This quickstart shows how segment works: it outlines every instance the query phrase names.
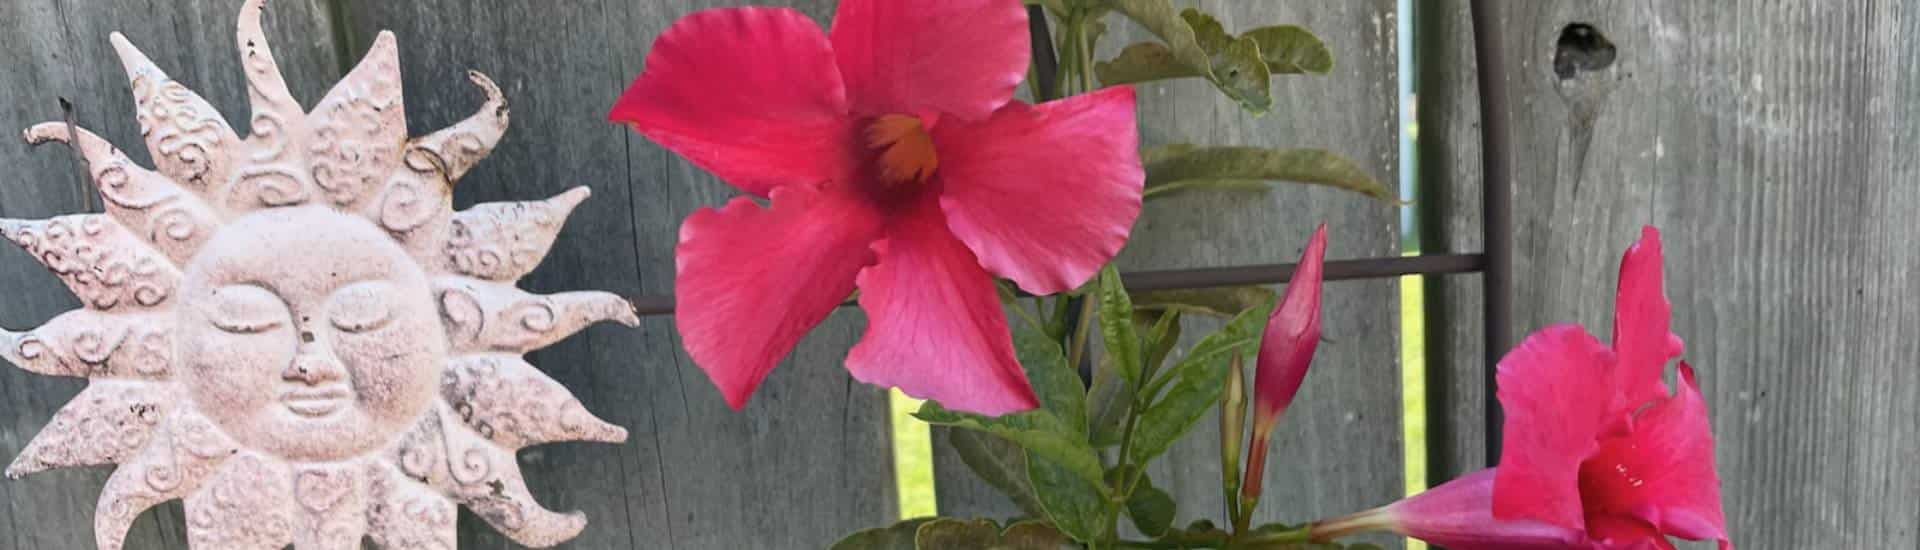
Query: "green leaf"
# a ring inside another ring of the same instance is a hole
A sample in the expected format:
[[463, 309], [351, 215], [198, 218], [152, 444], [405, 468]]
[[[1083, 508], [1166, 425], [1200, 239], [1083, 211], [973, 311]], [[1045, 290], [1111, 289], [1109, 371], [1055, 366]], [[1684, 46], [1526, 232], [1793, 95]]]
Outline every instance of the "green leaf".
[[[1029, 520], [1014, 523], [1002, 531], [995, 522], [985, 519], [964, 520], [949, 518], [927, 518], [899, 524], [886, 530], [912, 525], [913, 529], [906, 529], [904, 545], [869, 546], [840, 546], [855, 538], [851, 537], [835, 545], [831, 550], [1012, 550], [1063, 550], [1075, 547], [1067, 536], [1044, 522]], [[873, 531], [883, 530], [870, 530], [855, 534], [856, 536]], [[893, 543], [893, 538], [884, 542]]]
[[1257, 42], [1263, 58], [1273, 74], [1328, 74], [1333, 68], [1335, 63], [1331, 52], [1323, 42], [1309, 30], [1296, 25], [1280, 25], [1258, 28], [1242, 33], [1242, 37], [1251, 38]]
[[1228, 319], [1250, 308], [1272, 304], [1279, 294], [1271, 288], [1257, 285], [1240, 286], [1148, 291], [1136, 293], [1135, 308], [1141, 310], [1156, 311], [1179, 311], [1204, 314]]
[[1211, 78], [1211, 57], [1199, 44], [1193, 30], [1177, 12], [1170, 0], [1109, 0], [1112, 7], [1162, 39], [1173, 59], [1181, 64], [1199, 71], [1203, 77]]
[[1166, 535], [1174, 518], [1176, 505], [1170, 494], [1153, 486], [1143, 474], [1141, 479], [1126, 503], [1129, 516], [1141, 533], [1149, 537], [1157, 538]]
[[1046, 457], [1093, 483], [1100, 482], [1102, 468], [1100, 460], [1080, 430], [1070, 427], [1047, 410], [1037, 410], [992, 417], [946, 409], [934, 401], [927, 401], [913, 416], [932, 424], [985, 431], [1003, 437], [1029, 451]]
[[999, 541], [1001, 529], [992, 521], [984, 519], [964, 520], [941, 518], [926, 523], [917, 530], [915, 540], [915, 547], [919, 549], [989, 550]]
[[1213, 16], [1194, 8], [1181, 11], [1181, 16], [1193, 31], [1197, 42], [1208, 55], [1210, 80], [1226, 95], [1240, 103], [1244, 109], [1256, 114], [1265, 113], [1271, 106], [1270, 70], [1262, 55], [1259, 42], [1247, 37], [1234, 38]]
[[896, 523], [887, 527], [868, 529], [856, 532], [833, 544], [829, 550], [916, 550], [916, 534], [919, 527], [938, 518], [916, 518]]
[[1197, 43], [1201, 49], [1211, 55], [1216, 54], [1226, 49], [1235, 39], [1214, 17], [1195, 8], [1188, 8], [1181, 11], [1180, 16], [1193, 32]]
[[1134, 384], [1129, 383], [1120, 373], [1109, 356], [1102, 356], [1095, 364], [1092, 378], [1092, 386], [1089, 391], [1090, 441], [1097, 448], [1105, 448], [1119, 444], [1123, 435], [1125, 416], [1131, 407]]
[[1185, 77], [1208, 77], [1207, 71], [1180, 62], [1164, 44], [1156, 42], [1141, 42], [1127, 46], [1113, 60], [1097, 62], [1095, 66], [1095, 74], [1103, 85], [1111, 86]]
[[1244, 185], [1248, 182], [1279, 180], [1326, 185], [1367, 195], [1383, 201], [1395, 201], [1394, 192], [1376, 180], [1353, 161], [1329, 151], [1308, 149], [1283, 150], [1228, 146], [1191, 149], [1184, 154], [1162, 154], [1160, 160], [1146, 164], [1147, 182], [1146, 196], [1150, 197], [1191, 189], [1217, 186], [1220, 181], [1239, 182], [1233, 185]]
[[1266, 113], [1272, 106], [1270, 69], [1263, 58], [1257, 42], [1252, 39], [1243, 37], [1233, 42], [1222, 51], [1214, 56], [1212, 70], [1216, 87], [1231, 98], [1239, 102], [1244, 110], [1257, 115]]
[[1058, 343], [1050, 339], [1044, 334], [1029, 327], [1024, 327], [1013, 332], [1016, 354], [1044, 410], [1050, 412], [1066, 426], [1083, 437], [1086, 432], [1087, 420], [1085, 388], [1076, 371], [1066, 364], [1066, 359]]
[[1098, 295], [1100, 299], [1098, 315], [1106, 352], [1111, 357], [1119, 373], [1131, 384], [1137, 386], [1140, 382], [1140, 372], [1142, 361], [1140, 341], [1132, 323], [1133, 304], [1117, 270], [1111, 263], [1101, 269], [1098, 281]]
[[1000, 550], [1064, 550], [1080, 548], [1066, 535], [1050, 525], [1036, 520], [1028, 520], [1012, 524], [1002, 534]]
[[1220, 330], [1204, 338], [1178, 363], [1162, 377], [1171, 381], [1171, 388], [1141, 414], [1135, 429], [1131, 460], [1134, 464], [1145, 464], [1168, 448], [1197, 422], [1220, 398], [1232, 357], [1237, 353], [1245, 357], [1257, 357], [1259, 340], [1270, 310], [1271, 306], [1252, 308], [1241, 313]]
[[[1146, 340], [1145, 361], [1149, 371], [1156, 371], [1177, 344], [1181, 336], [1182, 327], [1180, 322], [1181, 310], [1175, 309], [1156, 314], [1147, 313], [1156, 318]], [[1136, 312], [1137, 323], [1142, 312]]]
[[1139, 43], [1128, 46], [1113, 60], [1097, 63], [1094, 71], [1104, 85], [1114, 85], [1184, 77], [1204, 77], [1248, 111], [1258, 114], [1266, 112], [1272, 105], [1270, 86], [1271, 68], [1261, 52], [1261, 43], [1251, 37], [1234, 37], [1212, 16], [1193, 8], [1184, 9], [1176, 16], [1167, 1], [1113, 0], [1116, 8], [1162, 38], [1165, 44]]
[[1045, 514], [1027, 474], [1025, 450], [1004, 438], [986, 432], [963, 429], [948, 429], [947, 433], [948, 441], [971, 471], [1012, 500], [1024, 512], [1031, 517], [1044, 517]]
[[1092, 541], [1104, 526], [1107, 499], [1099, 474], [1090, 480], [1068, 467], [1055, 462], [1030, 449], [1027, 456], [1028, 474], [1047, 516], [1058, 529], [1077, 541]]

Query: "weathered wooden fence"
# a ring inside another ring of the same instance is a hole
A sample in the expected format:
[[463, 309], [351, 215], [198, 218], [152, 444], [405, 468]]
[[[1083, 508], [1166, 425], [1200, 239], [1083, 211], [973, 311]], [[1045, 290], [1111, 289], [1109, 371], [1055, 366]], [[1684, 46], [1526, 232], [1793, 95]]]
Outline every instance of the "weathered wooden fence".
[[[1613, 262], [1640, 222], [1666, 227], [1676, 322], [1713, 404], [1734, 535], [1749, 547], [1915, 547], [1920, 513], [1920, 475], [1894, 460], [1920, 454], [1920, 309], [1907, 299], [1916, 289], [1914, 158], [1920, 53], [1907, 37], [1920, 33], [1914, 7], [1886, 1], [1774, 8], [1555, 2], [1518, 4], [1509, 10], [1519, 208], [1516, 331], [1561, 319], [1606, 326]], [[455, 204], [546, 196], [578, 184], [594, 188], [547, 260], [524, 284], [531, 291], [602, 289], [632, 296], [670, 293], [676, 228], [685, 213], [731, 196], [726, 185], [605, 118], [606, 109], [639, 69], [653, 37], [683, 13], [747, 0], [274, 0], [266, 26], [296, 97], [312, 103], [357, 59], [380, 28], [397, 32], [413, 132], [440, 128], [469, 114], [479, 98], [462, 76], [470, 68], [493, 75], [513, 105], [513, 126], [496, 152], [461, 183]], [[604, 418], [632, 430], [628, 443], [535, 446], [520, 454], [535, 495], [551, 508], [584, 510], [592, 522], [571, 548], [819, 548], [847, 531], [892, 521], [896, 505], [884, 392], [853, 382], [838, 363], [863, 326], [858, 311], [842, 309], [771, 376], [744, 412], [732, 412], [680, 349], [668, 317], [647, 318], [638, 330], [597, 326], [532, 358]], [[146, 162], [125, 80], [106, 36], [117, 29], [244, 128], [245, 89], [231, 38], [238, 0], [0, 0], [0, 129], [60, 118], [60, 97], [76, 105], [79, 120]], [[1382, 181], [1397, 180], [1394, 6], [1390, 0], [1309, 4], [1263, 0], [1201, 0], [1231, 29], [1285, 20], [1313, 27], [1337, 53], [1335, 75], [1279, 79], [1274, 113], [1254, 120], [1197, 81], [1141, 87], [1144, 141], [1327, 147], [1358, 158]], [[1303, 519], [1389, 501], [1401, 490], [1396, 293], [1390, 280], [1329, 284], [1327, 335], [1308, 387], [1282, 427], [1262, 519]], [[1195, 195], [1151, 203], [1120, 263], [1131, 270], [1289, 261], [1314, 223], [1330, 221], [1333, 259], [1394, 254], [1399, 230], [1393, 209], [1336, 192], [1288, 188], [1260, 198]], [[1421, 3], [1423, 161], [1432, 248], [1477, 252], [1477, 116], [1463, 3]], [[1477, 284], [1469, 277], [1440, 280], [1430, 345], [1435, 356], [1436, 475], [1481, 465]], [[108, 470], [60, 470], [0, 483], [0, 548], [91, 548], [93, 503]], [[0, 144], [0, 217], [38, 218], [99, 207], [66, 150]], [[83, 382], [0, 368], [0, 459], [11, 459]], [[1549, 63], [1562, 25], [1590, 21], [1620, 47], [1601, 98], [1569, 104]], [[55, 280], [21, 252], [0, 250], [0, 326], [28, 328], [76, 305]], [[1217, 515], [1217, 469], [1208, 421], [1196, 439], [1169, 452], [1203, 467], [1151, 472], [1190, 512]], [[1004, 517], [1016, 512], [971, 477], [936, 437], [936, 473], [942, 513]], [[180, 506], [163, 506], [136, 525], [129, 548], [184, 548]], [[512, 546], [470, 517], [463, 517], [463, 548]], [[1113, 19], [1105, 54], [1145, 34]], [[792, 3], [826, 24], [831, 0]]]
[[[1551, 322], [1578, 321], [1603, 332], [1609, 326], [1617, 257], [1645, 223], [1664, 230], [1674, 331], [1684, 338], [1712, 411], [1729, 529], [1746, 548], [1913, 548], [1920, 542], [1920, 407], [1920, 246], [1920, 44], [1920, 5], [1896, 1], [1724, 3], [1553, 1], [1504, 2], [1509, 104], [1513, 133], [1515, 264], [1514, 329], [1520, 334]], [[1428, 251], [1479, 250], [1480, 123], [1469, 20], [1457, 2], [1418, 3], [1420, 161]], [[1430, 384], [1434, 421], [1447, 420], [1433, 450], [1436, 476], [1482, 466], [1479, 287], [1473, 277], [1442, 279], [1432, 284], [1429, 355], [1446, 366]], [[1610, 64], [1590, 56], [1564, 79], [1552, 63], [1564, 31], [1573, 23], [1589, 24], [1616, 49]]]

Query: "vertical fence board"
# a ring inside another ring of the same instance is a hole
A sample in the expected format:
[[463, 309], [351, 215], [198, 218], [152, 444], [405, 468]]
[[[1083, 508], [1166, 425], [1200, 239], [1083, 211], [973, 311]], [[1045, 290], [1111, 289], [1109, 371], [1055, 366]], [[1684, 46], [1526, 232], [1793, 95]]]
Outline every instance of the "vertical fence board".
[[[156, 7], [144, 1], [7, 0], [0, 7], [0, 93], [0, 163], [8, 175], [0, 186], [0, 217], [36, 219], [100, 209], [100, 200], [64, 145], [30, 148], [17, 136], [31, 124], [62, 119], [60, 97], [75, 105], [77, 124], [101, 134], [138, 162], [150, 167], [124, 71], [107, 35], [120, 30], [174, 79], [204, 96], [236, 128], [246, 128], [246, 90], [233, 33], [240, 2], [191, 2]], [[0, 480], [0, 548], [93, 548], [93, 516], [99, 492], [111, 470], [106, 468], [52, 470], [17, 480]], [[325, 5], [312, 1], [282, 1], [268, 15], [268, 31], [294, 94], [306, 100], [317, 99], [341, 73]], [[82, 379], [45, 377], [9, 366], [0, 367], [0, 460], [12, 460], [59, 408], [86, 386]], [[58, 281], [26, 253], [9, 244], [0, 247], [0, 280], [8, 291], [0, 294], [0, 325], [20, 331], [80, 305]], [[168, 503], [141, 517], [126, 540], [129, 548], [185, 548], [180, 504]]]
[[[770, 376], [742, 413], [730, 410], [706, 377], [682, 352], [670, 317], [647, 317], [639, 330], [602, 326], [534, 355], [532, 360], [580, 395], [588, 409], [632, 431], [626, 445], [574, 444], [531, 448], [521, 456], [536, 495], [553, 508], [584, 510], [592, 523], [573, 546], [581, 548], [821, 548], [851, 530], [888, 523], [896, 511], [884, 392], [852, 381], [839, 363], [862, 326], [858, 312], [844, 308], [813, 334]], [[591, 186], [596, 194], [577, 210], [547, 262], [524, 283], [530, 290], [599, 289], [630, 295], [672, 293], [673, 251], [681, 219], [698, 207], [719, 204], [737, 194], [732, 188], [620, 125], [606, 122], [604, 113], [641, 68], [654, 37], [680, 16], [699, 9], [749, 2], [708, 0], [543, 2], [527, 0], [478, 3], [436, 0], [415, 2], [349, 1], [356, 42], [366, 43], [379, 28], [399, 34], [410, 118], [418, 133], [470, 115], [480, 100], [461, 75], [471, 67], [497, 78], [513, 108], [513, 127], [492, 157], [468, 176], [456, 193], [457, 204], [550, 195], [576, 185]], [[510, 546], [470, 516], [461, 533], [469, 548]], [[833, 11], [830, 1], [807, 0], [797, 6], [825, 24]]]
[[[1392, 186], [1397, 174], [1394, 1], [1300, 4], [1212, 1], [1196, 2], [1234, 32], [1277, 23], [1304, 24], [1325, 39], [1337, 58], [1333, 75], [1275, 77], [1273, 112], [1253, 118], [1201, 80], [1187, 80], [1139, 86], [1143, 146], [1177, 143], [1325, 148], [1353, 157], [1373, 175]], [[1401, 486], [1401, 448], [1396, 337], [1398, 329], [1397, 288], [1393, 279], [1328, 283], [1325, 296], [1325, 334], [1314, 369], [1276, 433], [1259, 520], [1297, 522], [1385, 503], [1398, 496]], [[1394, 207], [1347, 192], [1282, 183], [1270, 194], [1200, 193], [1149, 202], [1119, 263], [1128, 270], [1293, 262], [1316, 223], [1329, 222], [1330, 259], [1397, 255], [1398, 223]], [[1217, 417], [1211, 413], [1150, 472], [1155, 484], [1170, 491], [1180, 504], [1180, 522], [1222, 518]], [[1006, 517], [1019, 514], [1011, 504], [976, 480], [936, 433], [936, 477], [941, 511], [944, 515]], [[1118, 15], [1109, 17], [1099, 59], [1109, 59], [1126, 45], [1152, 36]], [[1217, 322], [1189, 321], [1185, 346], [1219, 326]]]
[[[1668, 293], [1674, 303], [1674, 330], [1687, 341], [1686, 358], [1697, 367], [1712, 410], [1727, 516], [1736, 541], [1750, 547], [1908, 548], [1920, 543], [1920, 471], [1906, 465], [1920, 450], [1920, 376], [1912, 362], [1920, 356], [1917, 252], [1920, 162], [1913, 149], [1920, 132], [1920, 48], [1909, 38], [1920, 31], [1920, 15], [1910, 3], [1884, 1], [1841, 3], [1792, 2], [1779, 5], [1556, 1], [1505, 4], [1515, 151], [1515, 328], [1523, 333], [1552, 322], [1577, 321], [1607, 335], [1618, 257], [1643, 224], [1657, 224], [1666, 236]], [[1439, 244], [1449, 250], [1477, 250], [1479, 172], [1474, 77], [1464, 5], [1422, 13], [1423, 47], [1439, 49], [1425, 59], [1421, 95], [1423, 178], [1437, 188]], [[1459, 345], [1444, 357], [1459, 406], [1435, 409], [1430, 419], [1477, 423], [1479, 371], [1477, 280], [1449, 279], [1435, 297], [1447, 321], [1433, 326], [1436, 337]], [[1592, 23], [1619, 48], [1613, 69], [1561, 80], [1550, 63], [1563, 25]], [[1480, 429], [1461, 423], [1444, 443], [1456, 469], [1479, 466]]]

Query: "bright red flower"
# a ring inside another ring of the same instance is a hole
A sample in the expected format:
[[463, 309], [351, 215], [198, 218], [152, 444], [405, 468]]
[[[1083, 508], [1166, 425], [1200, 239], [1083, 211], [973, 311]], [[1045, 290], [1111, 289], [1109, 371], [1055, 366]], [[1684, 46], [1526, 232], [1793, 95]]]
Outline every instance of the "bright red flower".
[[1681, 387], [1670, 395], [1660, 381], [1668, 358], [1679, 349], [1678, 339], [1668, 333], [1667, 302], [1660, 289], [1660, 247], [1657, 233], [1649, 227], [1623, 260], [1612, 349], [1574, 325], [1557, 325], [1535, 332], [1502, 359], [1497, 371], [1498, 397], [1506, 414], [1499, 467], [1471, 474], [1384, 508], [1329, 522], [1315, 529], [1328, 536], [1368, 528], [1384, 528], [1459, 550], [1539, 548], [1672, 549], [1666, 536], [1717, 541], [1722, 549], [1731, 549], [1722, 509], [1708, 412], [1691, 367], [1683, 362], [1678, 367]]
[[766, 207], [745, 196], [686, 218], [677, 250], [677, 323], [687, 350], [735, 408], [740, 408], [779, 359], [857, 287], [869, 320], [867, 333], [848, 355], [847, 366], [856, 378], [967, 411], [997, 415], [1038, 405], [1015, 357], [992, 277], [1006, 277], [1033, 294], [1052, 294], [1083, 284], [1121, 248], [1140, 210], [1144, 175], [1138, 157], [1133, 91], [1123, 87], [1033, 106], [1010, 99], [1029, 62], [1028, 20], [1019, 0], [843, 0], [829, 35], [798, 11], [770, 8], [718, 8], [684, 16], [656, 40], [643, 71], [609, 114], [749, 194], [770, 199]]

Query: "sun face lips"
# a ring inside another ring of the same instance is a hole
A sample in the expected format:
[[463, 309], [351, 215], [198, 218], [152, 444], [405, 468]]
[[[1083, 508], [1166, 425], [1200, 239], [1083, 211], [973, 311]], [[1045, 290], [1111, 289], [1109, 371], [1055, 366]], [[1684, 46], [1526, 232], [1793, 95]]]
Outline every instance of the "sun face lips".
[[279, 401], [286, 409], [300, 416], [312, 418], [324, 418], [345, 410], [355, 399], [354, 392], [344, 384], [330, 384], [318, 387], [296, 387], [281, 394]]

